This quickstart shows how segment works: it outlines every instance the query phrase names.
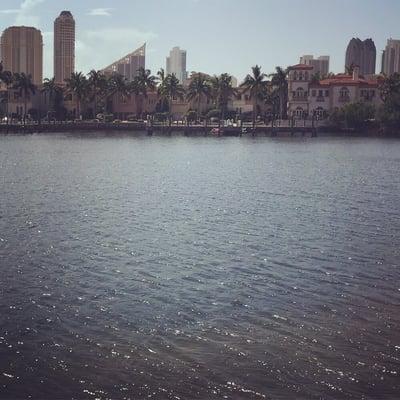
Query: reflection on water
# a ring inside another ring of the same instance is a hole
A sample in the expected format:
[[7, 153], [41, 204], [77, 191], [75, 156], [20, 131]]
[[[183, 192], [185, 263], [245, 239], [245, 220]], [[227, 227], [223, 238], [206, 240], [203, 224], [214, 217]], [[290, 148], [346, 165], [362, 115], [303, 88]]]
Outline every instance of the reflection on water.
[[400, 389], [400, 296], [399, 243], [400, 221], [400, 141], [365, 139], [163, 138], [35, 136], [27, 137], [0, 137], [0, 172], [1, 192], [0, 215], [0, 398], [126, 399], [133, 398], [175, 399], [396, 399]]

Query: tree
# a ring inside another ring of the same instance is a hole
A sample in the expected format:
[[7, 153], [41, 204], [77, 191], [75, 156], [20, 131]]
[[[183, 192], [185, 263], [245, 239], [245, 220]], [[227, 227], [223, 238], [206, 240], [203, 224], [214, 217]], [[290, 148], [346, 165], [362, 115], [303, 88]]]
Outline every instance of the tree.
[[26, 122], [27, 108], [27, 104], [28, 98], [36, 93], [36, 85], [33, 84], [31, 75], [27, 75], [24, 73], [15, 73], [13, 79], [14, 83], [12, 88], [18, 90], [19, 97], [22, 97], [24, 102], [24, 114], [23, 119], [24, 125]]
[[185, 95], [185, 91], [175, 74], [170, 74], [165, 77], [163, 81], [158, 88], [158, 93], [161, 98], [166, 100], [168, 104], [168, 108], [169, 110], [170, 116], [169, 120], [171, 125], [171, 122], [172, 100], [177, 98], [183, 100]]
[[4, 70], [4, 67], [2, 62], [0, 62], [0, 83], [2, 82], [6, 87], [6, 91], [4, 96], [2, 100], [5, 104], [5, 112], [7, 119], [7, 124], [8, 122], [8, 115], [9, 95], [9, 89], [11, 85], [12, 87], [13, 81], [13, 75], [10, 71]]
[[374, 118], [375, 114], [375, 109], [372, 105], [365, 102], [356, 102], [347, 104], [340, 109], [333, 112], [330, 117], [330, 121], [336, 125], [344, 124], [345, 127], [348, 128], [359, 130], [365, 127], [368, 121]]
[[277, 65], [275, 73], [269, 75], [271, 82], [272, 86], [276, 88], [276, 92], [278, 96], [279, 100], [279, 111], [280, 119], [287, 118], [287, 108], [288, 92], [287, 71], [278, 66]]
[[252, 75], [248, 74], [245, 78], [244, 82], [240, 86], [244, 88], [244, 93], [249, 93], [250, 98], [253, 102], [253, 113], [252, 111], [253, 128], [254, 130], [258, 109], [257, 111], [259, 101], [264, 100], [267, 86], [266, 75], [261, 72], [261, 67], [257, 65], [252, 68]]
[[105, 97], [106, 99], [106, 107], [107, 111], [111, 111], [108, 109], [109, 99], [115, 95], [119, 95], [125, 98], [130, 94], [130, 88], [126, 79], [124, 76], [118, 73], [114, 73], [107, 78], [107, 84]]
[[98, 102], [99, 98], [105, 98], [108, 82], [106, 77], [101, 71], [91, 70], [88, 75], [88, 84], [90, 88], [91, 96], [93, 100], [94, 105], [93, 110], [94, 117], [98, 116], [97, 115]]
[[383, 102], [382, 106], [378, 109], [377, 116], [383, 127], [392, 130], [398, 131], [400, 127], [400, 73], [396, 73], [388, 77], [384, 77], [381, 81], [379, 86], [380, 94], [381, 98]]
[[199, 118], [200, 114], [200, 110], [201, 100], [204, 98], [208, 99], [211, 95], [211, 89], [209, 79], [205, 74], [197, 73], [192, 75], [191, 79], [186, 96], [188, 101], [195, 101], [197, 104], [197, 117]]
[[351, 75], [352, 75], [356, 67], [357, 66], [353, 63], [352, 63], [349, 65], [345, 66], [345, 70], [346, 74]]
[[147, 97], [148, 91], [155, 91], [157, 87], [157, 79], [155, 76], [151, 75], [151, 71], [149, 69], [139, 68], [138, 73], [138, 75], [133, 79], [134, 85], [131, 87], [135, 88], [132, 90], [137, 93], [135, 94], [141, 95], [145, 97]]
[[44, 81], [43, 86], [41, 91], [48, 94], [50, 109], [50, 111], [56, 111], [57, 105], [60, 104], [63, 93], [63, 91], [62, 87], [58, 85], [55, 81], [54, 77], [50, 79], [46, 78]]
[[166, 111], [170, 112], [168, 99], [166, 96], [166, 92], [165, 88], [167, 80], [167, 76], [164, 69], [160, 68], [161, 69], [157, 72], [157, 76], [158, 84], [157, 91], [159, 98], [156, 108], [157, 112], [160, 113], [165, 113]]
[[225, 120], [225, 116], [228, 108], [228, 104], [232, 97], [237, 95], [237, 91], [232, 85], [232, 76], [226, 73], [224, 73], [219, 76], [215, 76], [210, 79], [211, 92], [211, 96], [213, 97], [216, 107], [222, 111], [220, 116], [222, 120]]
[[72, 73], [70, 78], [66, 79], [66, 87], [68, 92], [73, 95], [76, 99], [76, 107], [77, 113], [76, 117], [79, 118], [81, 117], [81, 106], [83, 101], [88, 97], [90, 88], [88, 82], [87, 78], [80, 71]]

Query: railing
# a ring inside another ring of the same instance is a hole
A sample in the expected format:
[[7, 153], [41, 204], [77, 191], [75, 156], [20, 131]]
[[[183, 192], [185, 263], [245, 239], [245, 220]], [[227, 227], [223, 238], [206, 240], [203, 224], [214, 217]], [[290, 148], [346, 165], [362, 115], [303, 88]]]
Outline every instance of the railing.
[[308, 97], [308, 95], [302, 95], [300, 96], [296, 95], [292, 95], [290, 100], [293, 101], [307, 101]]

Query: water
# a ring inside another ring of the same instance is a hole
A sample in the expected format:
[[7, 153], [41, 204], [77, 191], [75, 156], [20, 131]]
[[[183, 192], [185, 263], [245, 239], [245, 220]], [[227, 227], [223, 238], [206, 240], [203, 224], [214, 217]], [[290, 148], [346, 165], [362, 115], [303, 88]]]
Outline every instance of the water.
[[301, 399], [399, 399], [400, 382], [400, 209], [400, 141], [371, 139], [163, 138], [106, 137], [99, 135], [94, 137], [60, 136], [0, 136], [0, 399], [9, 399]]

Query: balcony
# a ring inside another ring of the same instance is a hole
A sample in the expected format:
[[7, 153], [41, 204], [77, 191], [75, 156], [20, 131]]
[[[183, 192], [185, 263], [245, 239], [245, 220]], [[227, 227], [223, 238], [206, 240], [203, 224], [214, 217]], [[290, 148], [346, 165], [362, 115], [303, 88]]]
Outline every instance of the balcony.
[[350, 102], [350, 97], [348, 96], [339, 96], [338, 101], [341, 103], [346, 103]]
[[297, 94], [293, 93], [290, 100], [291, 101], [305, 102], [308, 101], [308, 94]]

